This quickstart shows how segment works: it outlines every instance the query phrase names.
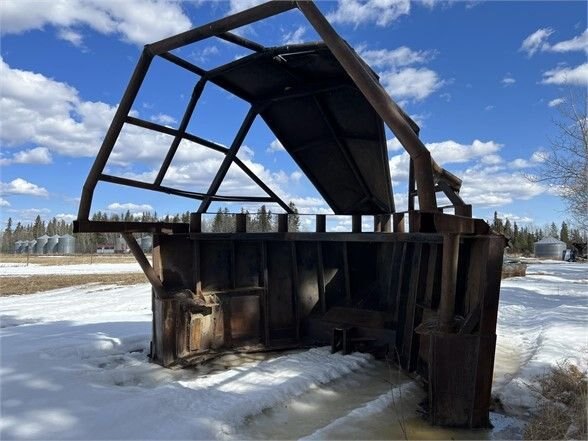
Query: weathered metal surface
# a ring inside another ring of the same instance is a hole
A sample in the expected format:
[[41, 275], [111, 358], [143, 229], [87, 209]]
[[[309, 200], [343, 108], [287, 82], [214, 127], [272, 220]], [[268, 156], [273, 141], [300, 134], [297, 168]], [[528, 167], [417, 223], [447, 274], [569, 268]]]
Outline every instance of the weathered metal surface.
[[[431, 422], [438, 424], [478, 427], [488, 424], [503, 239], [492, 234], [484, 221], [472, 218], [472, 208], [459, 195], [461, 181], [436, 163], [419, 137], [420, 129], [387, 94], [372, 70], [338, 34], [311, 1], [269, 2], [145, 47], [83, 188], [77, 221], [73, 224], [76, 232], [121, 232], [153, 287], [153, 317], [152, 360], [168, 368], [198, 363], [231, 349], [272, 349], [332, 343], [335, 350], [375, 350], [397, 355], [397, 361], [405, 370], [420, 375], [428, 385]], [[202, 233], [202, 215], [213, 202], [274, 202], [291, 215], [293, 210], [236, 156], [257, 114], [267, 124], [336, 214], [352, 214], [352, 233], [329, 233], [325, 215], [316, 215], [316, 232], [288, 232], [288, 214], [279, 214], [277, 233], [247, 233], [247, 216], [237, 213], [233, 233]], [[188, 224], [152, 222], [97, 222], [88, 220], [93, 196], [98, 181], [170, 194], [202, 201]], [[154, 55], [196, 75], [193, 93], [177, 130], [128, 115]], [[125, 123], [172, 136], [173, 140], [153, 183], [104, 174], [105, 165]], [[200, 96], [209, 82], [249, 102], [251, 106], [230, 148], [186, 131]], [[229, 32], [231, 30], [297, 7], [325, 42], [269, 48]], [[225, 156], [206, 193], [192, 192], [161, 185], [182, 140], [195, 142]], [[169, 51], [214, 36], [256, 53], [207, 71]], [[395, 212], [383, 124], [388, 125], [410, 156], [407, 213]], [[268, 196], [218, 195], [218, 191], [232, 163], [237, 164]], [[131, 233], [154, 233], [152, 267]], [[362, 232], [362, 215], [374, 216], [374, 232]], [[442, 191], [453, 205], [439, 208], [436, 196]]]

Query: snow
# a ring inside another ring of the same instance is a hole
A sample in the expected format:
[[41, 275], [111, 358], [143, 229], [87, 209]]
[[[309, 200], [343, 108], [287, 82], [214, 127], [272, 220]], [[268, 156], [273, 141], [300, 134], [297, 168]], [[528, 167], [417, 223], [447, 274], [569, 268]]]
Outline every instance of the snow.
[[[324, 387], [375, 369], [376, 363], [370, 356], [330, 354], [329, 348], [318, 348], [275, 356], [264, 360], [262, 355], [226, 358], [207, 368], [172, 371], [150, 363], [147, 356], [151, 330], [151, 289], [146, 283], [132, 286], [90, 285], [60, 289], [32, 295], [0, 297], [0, 384], [1, 400], [0, 439], [214, 439], [239, 438], [251, 423], [251, 418], [263, 418], [269, 408], [279, 408], [303, 395], [309, 399], [328, 391]], [[586, 330], [588, 323], [588, 265], [550, 262], [529, 265], [526, 277], [503, 280], [497, 332], [498, 336], [494, 391], [509, 412], [523, 414], [534, 407], [536, 398], [527, 385], [539, 374], [559, 360], [566, 359], [588, 368], [588, 346]], [[369, 430], [371, 418], [384, 421], [400, 394], [416, 402], [418, 397], [414, 384], [401, 382], [393, 386], [373, 386], [369, 395], [341, 408], [326, 422], [316, 418], [321, 423], [302, 435], [317, 438]], [[520, 433], [520, 420], [492, 413], [492, 420], [496, 427], [490, 437]], [[1, 267], [0, 271], [38, 269], [68, 273], [71, 267]], [[306, 409], [312, 409], [308, 401], [298, 401]], [[342, 391], [351, 387], [342, 383]]]
[[527, 415], [537, 405], [537, 397], [531, 388], [536, 377], [548, 371], [555, 363], [567, 360], [577, 365], [584, 370], [588, 369], [588, 268], [587, 264], [546, 261], [544, 263], [528, 265], [526, 277], [510, 278], [502, 281], [497, 331], [498, 337], [493, 391], [510, 413]]
[[62, 265], [51, 265], [27, 264], [4, 263], [0, 263], [0, 277], [24, 277], [38, 275], [72, 275], [95, 274], [130, 273], [141, 272], [140, 266], [135, 262], [130, 263], [106, 263], [84, 264]]

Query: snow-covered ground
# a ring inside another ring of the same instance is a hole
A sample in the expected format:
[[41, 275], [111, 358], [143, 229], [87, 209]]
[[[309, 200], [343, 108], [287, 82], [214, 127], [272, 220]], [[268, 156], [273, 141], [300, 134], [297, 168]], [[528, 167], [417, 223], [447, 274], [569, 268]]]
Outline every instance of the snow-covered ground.
[[543, 263], [529, 265], [525, 277], [510, 278], [502, 281], [497, 333], [498, 337], [495, 368], [494, 391], [509, 412], [526, 414], [538, 401], [529, 386], [535, 377], [544, 373], [556, 362], [566, 360], [576, 364], [583, 370], [588, 369], [588, 265], [584, 264], [547, 261]]
[[[171, 371], [149, 363], [147, 357], [151, 328], [150, 287], [146, 284], [125, 287], [101, 285], [67, 288], [33, 295], [0, 297], [0, 390], [1, 398], [0, 439], [193, 439], [266, 437], [354, 438], [371, 433], [375, 437], [402, 437], [402, 432], [385, 432], [396, 417], [382, 414], [390, 403], [395, 408], [399, 395], [410, 402], [403, 411], [412, 438], [479, 438], [470, 432], [456, 436], [454, 432], [430, 431], [409, 411], [423, 397], [400, 373], [383, 380], [390, 368], [365, 355], [342, 356], [321, 348], [285, 354], [264, 360], [261, 355], [227, 358], [206, 369]], [[520, 411], [533, 404], [525, 383], [555, 361], [566, 358], [586, 367], [586, 332], [588, 305], [587, 265], [550, 263], [529, 266], [526, 277], [504, 280], [499, 319], [495, 390], [507, 408]], [[513, 422], [494, 414], [493, 423], [506, 430]], [[360, 384], [361, 392], [348, 392]]]
[[141, 272], [140, 266], [135, 262], [131, 263], [106, 263], [84, 264], [62, 265], [47, 265], [31, 264], [27, 265], [23, 263], [0, 263], [0, 277], [24, 277], [38, 275], [71, 275], [94, 274], [131, 273]]

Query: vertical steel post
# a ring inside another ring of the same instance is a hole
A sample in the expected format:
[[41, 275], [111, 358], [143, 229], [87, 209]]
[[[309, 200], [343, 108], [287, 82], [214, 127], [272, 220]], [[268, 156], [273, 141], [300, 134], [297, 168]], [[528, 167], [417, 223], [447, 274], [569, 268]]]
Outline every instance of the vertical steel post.
[[441, 295], [439, 307], [439, 327], [441, 331], [451, 331], [453, 326], [454, 318], [457, 278], [459, 247], [460, 235], [453, 233], [447, 233], [443, 235], [443, 254], [442, 267], [441, 290]]
[[324, 214], [317, 214], [315, 224], [316, 222], [315, 229], [317, 233], [323, 232], [326, 232], [326, 215]]

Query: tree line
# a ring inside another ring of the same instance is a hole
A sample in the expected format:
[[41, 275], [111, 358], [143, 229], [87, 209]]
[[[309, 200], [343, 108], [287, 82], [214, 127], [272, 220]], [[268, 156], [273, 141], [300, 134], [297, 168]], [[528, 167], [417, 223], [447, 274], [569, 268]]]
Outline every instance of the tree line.
[[586, 242], [580, 229], [571, 228], [564, 220], [559, 228], [554, 222], [542, 228], [537, 228], [521, 227], [515, 222], [511, 223], [509, 219], [504, 220], [498, 217], [497, 212], [494, 212], [493, 220], [489, 222], [493, 231], [504, 236], [509, 239], [509, 244], [510, 252], [525, 255], [531, 255], [534, 251], [534, 243], [546, 237], [552, 237], [566, 243], [570, 248], [573, 243], [582, 243]]
[[[33, 240], [44, 235], [52, 236], [57, 235], [73, 234], [73, 223], [55, 217], [45, 222], [38, 214], [34, 221], [28, 224], [18, 222], [14, 225], [12, 218], [8, 219], [6, 227], [2, 234], [1, 251], [5, 253], [12, 253], [15, 249], [15, 241]], [[190, 211], [159, 217], [157, 212], [144, 212], [139, 215], [133, 215], [128, 209], [124, 214], [110, 213], [98, 211], [92, 215], [91, 220], [96, 221], [156, 222], [160, 221], [168, 223], [189, 223], [190, 217]], [[99, 245], [115, 245], [119, 233], [80, 233], [75, 235], [76, 239], [76, 253], [94, 253]], [[253, 215], [246, 210], [240, 212], [247, 215], [247, 230], [251, 232], [268, 232], [277, 230], [277, 217], [263, 205]], [[235, 215], [231, 213], [226, 208], [217, 211], [212, 220], [202, 219], [202, 232], [235, 232]], [[301, 223], [297, 208], [294, 203], [290, 203], [290, 207], [294, 212], [289, 218], [289, 231], [300, 231]]]

